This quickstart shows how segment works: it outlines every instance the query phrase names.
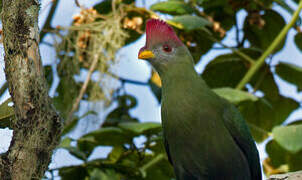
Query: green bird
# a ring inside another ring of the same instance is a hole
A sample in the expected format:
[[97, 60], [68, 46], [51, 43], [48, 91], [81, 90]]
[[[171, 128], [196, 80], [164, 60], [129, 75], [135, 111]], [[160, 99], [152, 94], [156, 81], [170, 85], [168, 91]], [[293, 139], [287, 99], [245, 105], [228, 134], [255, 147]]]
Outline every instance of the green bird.
[[162, 81], [162, 103], [161, 114], [162, 118], [164, 142], [166, 151], [170, 162], [173, 165], [177, 180], [261, 180], [261, 171], [258, 152], [254, 141], [244, 119], [236, 107], [226, 100], [220, 97], [211, 90], [200, 76], [195, 70], [192, 56], [187, 48], [177, 36], [171, 27], [161, 20], [153, 19], [147, 21], [146, 28], [146, 45], [139, 50], [138, 59], [148, 60], [158, 73]]

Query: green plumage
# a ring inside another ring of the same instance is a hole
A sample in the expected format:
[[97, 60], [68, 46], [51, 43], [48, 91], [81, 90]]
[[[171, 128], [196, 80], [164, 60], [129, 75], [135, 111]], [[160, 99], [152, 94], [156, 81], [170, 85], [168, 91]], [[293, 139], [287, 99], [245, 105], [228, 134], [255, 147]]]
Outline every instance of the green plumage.
[[[231, 104], [217, 95], [211, 90], [207, 86], [200, 76], [196, 73], [190, 56], [180, 56], [181, 59], [176, 60], [163, 71], [158, 68], [163, 83], [162, 92], [162, 117], [166, 150], [173, 165], [177, 176], [178, 180], [219, 179], [257, 180], [261, 178], [261, 172], [259, 162], [258, 151], [243, 118], [237, 109]], [[183, 46], [177, 51], [188, 51]]]
[[211, 90], [197, 73], [194, 68], [194, 63], [189, 51], [181, 42], [170, 27], [162, 21], [154, 20], [147, 21], [147, 39], [146, 46], [141, 49], [139, 53], [139, 58], [148, 60], [160, 75], [162, 82], [162, 119], [164, 138], [166, 150], [170, 161], [173, 165], [177, 180], [261, 180], [261, 171], [258, 152], [249, 130], [242, 116], [235, 106], [217, 95]]

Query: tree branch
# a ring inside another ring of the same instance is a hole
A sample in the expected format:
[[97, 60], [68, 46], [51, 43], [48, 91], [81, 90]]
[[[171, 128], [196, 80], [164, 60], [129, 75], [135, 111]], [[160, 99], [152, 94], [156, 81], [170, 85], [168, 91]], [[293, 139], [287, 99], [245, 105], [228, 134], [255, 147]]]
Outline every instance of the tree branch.
[[41, 179], [45, 172], [51, 159], [52, 152], [58, 143], [60, 138], [60, 134], [62, 129], [62, 121], [54, 108], [48, 95], [48, 91], [47, 84], [45, 79], [38, 46], [39, 39], [38, 20], [39, 3], [38, 0], [2, 0], [3, 5], [2, 14], [3, 32], [4, 36], [5, 64], [5, 73], [10, 94], [14, 103], [14, 109], [16, 117], [11, 123], [14, 130], [12, 140], [8, 151], [0, 157], [0, 175], [1, 179], [25, 180], [36, 179]]
[[40, 42], [42, 42], [45, 36], [49, 30], [54, 29], [51, 26], [51, 22], [54, 16], [57, 6], [59, 2], [59, 0], [53, 0], [53, 3], [50, 9], [46, 20], [44, 24], [40, 33]]
[[289, 23], [285, 26], [267, 49], [256, 62], [249, 70], [237, 86], [236, 89], [240, 89], [239, 90], [244, 88], [245, 84], [249, 82], [253, 76], [261, 67], [264, 64], [265, 60], [273, 51], [279, 44], [284, 38], [289, 30], [295, 23], [299, 16], [302, 6], [302, 0], [300, 0], [298, 7], [294, 13], [292, 18]]

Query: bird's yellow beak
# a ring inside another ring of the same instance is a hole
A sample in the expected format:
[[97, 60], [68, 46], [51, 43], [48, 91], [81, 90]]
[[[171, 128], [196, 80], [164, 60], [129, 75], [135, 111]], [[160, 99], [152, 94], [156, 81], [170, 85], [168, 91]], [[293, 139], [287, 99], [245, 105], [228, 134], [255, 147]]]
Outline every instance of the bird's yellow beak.
[[138, 58], [141, 59], [146, 59], [144, 60], [154, 58], [155, 56], [152, 51], [148, 50], [144, 50], [140, 52], [139, 51]]

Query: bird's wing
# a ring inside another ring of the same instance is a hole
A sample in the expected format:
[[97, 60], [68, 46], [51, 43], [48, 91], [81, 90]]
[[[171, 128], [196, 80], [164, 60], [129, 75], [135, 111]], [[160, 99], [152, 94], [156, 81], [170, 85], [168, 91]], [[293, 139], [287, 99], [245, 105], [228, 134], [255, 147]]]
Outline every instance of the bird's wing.
[[170, 154], [168, 141], [166, 137], [165, 139], [165, 135], [163, 139], [166, 152], [166, 153], [168, 157], [169, 162], [173, 165], [172, 159]]
[[250, 167], [252, 179], [255, 180], [261, 180], [262, 178], [261, 170], [258, 151], [254, 141], [248, 128], [245, 121], [239, 111], [232, 105], [228, 103], [229, 104], [225, 110], [223, 116], [224, 122], [226, 127], [229, 131], [234, 140], [240, 148], [247, 158]]

